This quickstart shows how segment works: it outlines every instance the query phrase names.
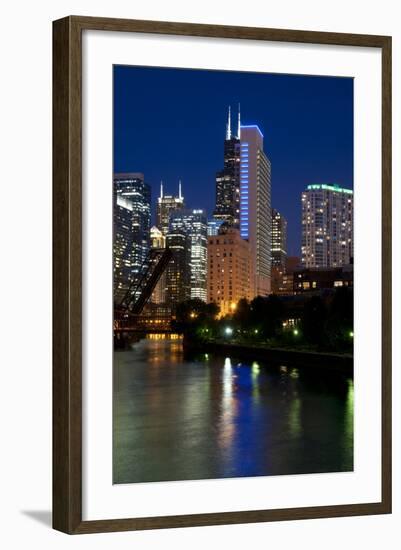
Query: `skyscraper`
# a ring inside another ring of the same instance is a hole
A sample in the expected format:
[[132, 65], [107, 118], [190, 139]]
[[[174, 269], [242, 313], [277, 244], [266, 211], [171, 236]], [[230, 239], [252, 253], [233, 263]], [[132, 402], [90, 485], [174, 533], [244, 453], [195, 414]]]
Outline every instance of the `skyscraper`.
[[162, 231], [163, 235], [167, 235], [169, 228], [170, 215], [174, 212], [183, 208], [184, 208], [184, 198], [182, 195], [182, 188], [181, 181], [179, 181], [178, 188], [178, 196], [170, 195], [165, 195], [163, 189], [163, 182], [161, 182], [160, 191], [160, 195], [157, 202], [156, 223], [159, 230]]
[[113, 243], [113, 254], [114, 260], [113, 264], [114, 288], [114, 302], [119, 303], [123, 298], [126, 290], [132, 280], [131, 256], [132, 246], [132, 204], [129, 200], [118, 195], [115, 196], [113, 219], [113, 230], [114, 234]]
[[306, 191], [302, 192], [302, 266], [309, 268], [334, 267], [349, 265], [353, 260], [353, 190], [345, 189], [336, 185], [316, 184], [308, 186]]
[[243, 239], [249, 240], [253, 265], [254, 281], [254, 294], [264, 296], [270, 293], [271, 287], [271, 239], [272, 229], [271, 206], [271, 164], [263, 149], [263, 135], [257, 125], [241, 126], [240, 133], [241, 162], [240, 175], [240, 234]]
[[186, 270], [190, 269], [190, 297], [200, 299], [206, 302], [207, 294], [206, 286], [207, 266], [207, 220], [205, 211], [200, 209], [184, 209], [172, 213], [170, 220], [170, 230], [174, 232], [184, 231], [190, 238], [190, 263], [186, 266]]
[[[165, 302], [166, 273], [165, 270], [161, 275], [152, 294], [151, 301], [156, 304], [161, 304]], [[166, 239], [162, 232], [155, 226], [153, 226], [150, 231], [151, 249], [166, 249]]]
[[238, 229], [228, 224], [223, 224], [219, 230], [218, 236], [208, 236], [208, 278], [207, 301], [216, 303], [220, 309], [220, 316], [231, 314], [235, 311], [238, 302], [242, 297], [250, 301], [254, 296], [252, 288], [252, 266], [250, 245], [248, 241], [241, 238]]
[[184, 230], [170, 230], [166, 236], [166, 246], [171, 249], [173, 256], [168, 265], [166, 271], [166, 289], [165, 296], [166, 304], [174, 311], [175, 307], [180, 303], [191, 298], [191, 279], [189, 266], [191, 259], [191, 239]]
[[272, 267], [275, 268], [275, 267], [285, 271], [287, 254], [287, 221], [278, 211], [273, 208], [272, 211], [272, 249], [271, 247], [272, 255]]
[[150, 245], [151, 199], [151, 190], [149, 185], [145, 183], [143, 173], [119, 173], [114, 175], [114, 293], [116, 301], [139, 272], [146, 258]]
[[216, 236], [218, 233], [219, 229], [224, 222], [225, 224], [224, 220], [220, 219], [212, 219], [207, 221], [207, 232], [208, 236]]
[[239, 224], [240, 180], [240, 111], [238, 111], [238, 128], [236, 137], [233, 135], [231, 129], [231, 110], [229, 107], [226, 131], [226, 138], [224, 142], [224, 168], [216, 174], [216, 206], [213, 214], [214, 218], [225, 221], [236, 226], [240, 225]]

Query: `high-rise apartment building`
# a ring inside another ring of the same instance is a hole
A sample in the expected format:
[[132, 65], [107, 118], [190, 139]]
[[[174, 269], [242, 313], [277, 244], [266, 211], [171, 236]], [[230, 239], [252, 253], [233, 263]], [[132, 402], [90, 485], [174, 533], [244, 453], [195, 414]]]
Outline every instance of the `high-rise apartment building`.
[[169, 227], [170, 217], [172, 213], [185, 207], [184, 198], [182, 195], [182, 186], [180, 180], [178, 187], [178, 196], [170, 195], [165, 195], [163, 189], [163, 182], [161, 182], [160, 191], [160, 195], [157, 200], [156, 221], [157, 228], [166, 236], [169, 231]]
[[308, 186], [306, 191], [302, 192], [302, 255], [301, 262], [303, 267], [309, 268], [338, 267], [348, 265], [353, 262], [353, 190], [345, 189], [336, 185], [316, 184]]
[[191, 299], [198, 298], [206, 302], [207, 294], [206, 284], [207, 270], [207, 220], [205, 211], [201, 209], [182, 209], [171, 214], [170, 221], [170, 231], [175, 232], [184, 232], [190, 239], [190, 261], [185, 269], [190, 271], [190, 295]]
[[276, 209], [272, 209], [272, 245], [271, 249], [272, 263], [272, 268], [278, 268], [281, 270], [285, 271], [287, 254], [287, 221]]
[[207, 301], [216, 303], [220, 309], [220, 316], [231, 314], [235, 311], [238, 301], [242, 298], [252, 300], [254, 296], [252, 282], [253, 278], [250, 243], [246, 240], [242, 239], [238, 229], [227, 224], [223, 224], [220, 229], [218, 235], [208, 237], [208, 276]]
[[151, 188], [144, 180], [143, 173], [119, 173], [114, 175], [114, 214], [113, 218], [114, 232], [113, 250], [114, 256], [114, 296], [116, 301], [123, 297], [124, 291], [139, 273], [148, 253], [150, 245], [151, 199]]
[[254, 278], [253, 282], [255, 295], [265, 296], [271, 292], [271, 247], [272, 228], [271, 205], [271, 164], [263, 149], [263, 135], [257, 125], [241, 126], [240, 135], [241, 160], [240, 165], [240, 236], [249, 241], [253, 265]]
[[236, 136], [232, 134], [231, 125], [231, 110], [229, 107], [226, 131], [226, 138], [224, 142], [224, 168], [216, 174], [216, 203], [213, 215], [216, 219], [224, 221], [236, 226], [239, 225], [240, 182], [240, 111], [238, 111], [238, 128]]
[[191, 258], [191, 238], [186, 232], [181, 230], [172, 230], [167, 233], [166, 238], [166, 246], [171, 249], [173, 254], [172, 258], [168, 264], [166, 270], [166, 279], [165, 302], [174, 311], [175, 307], [180, 303], [191, 298], [191, 274], [189, 269]]

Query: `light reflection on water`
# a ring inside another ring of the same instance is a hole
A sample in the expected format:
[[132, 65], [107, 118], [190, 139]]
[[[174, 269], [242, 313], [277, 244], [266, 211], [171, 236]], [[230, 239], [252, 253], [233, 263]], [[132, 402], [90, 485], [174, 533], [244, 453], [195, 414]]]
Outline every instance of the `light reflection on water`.
[[260, 361], [244, 361], [204, 354], [189, 360], [184, 357], [181, 339], [154, 338], [137, 342], [131, 351], [115, 352], [114, 377], [114, 444], [113, 477], [115, 483], [120, 483], [323, 472], [348, 471], [353, 469], [353, 382], [339, 375], [324, 377], [302, 371], [287, 364], [277, 368], [267, 365]]

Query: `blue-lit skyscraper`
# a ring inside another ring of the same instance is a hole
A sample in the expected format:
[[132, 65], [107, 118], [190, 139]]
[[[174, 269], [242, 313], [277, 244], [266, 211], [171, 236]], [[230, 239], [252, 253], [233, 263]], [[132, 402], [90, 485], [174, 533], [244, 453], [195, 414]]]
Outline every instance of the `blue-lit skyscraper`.
[[271, 248], [272, 228], [271, 205], [271, 164], [263, 149], [263, 135], [257, 125], [240, 126], [240, 234], [242, 238], [248, 240], [250, 244], [253, 264], [254, 294], [264, 296], [270, 293], [271, 287]]

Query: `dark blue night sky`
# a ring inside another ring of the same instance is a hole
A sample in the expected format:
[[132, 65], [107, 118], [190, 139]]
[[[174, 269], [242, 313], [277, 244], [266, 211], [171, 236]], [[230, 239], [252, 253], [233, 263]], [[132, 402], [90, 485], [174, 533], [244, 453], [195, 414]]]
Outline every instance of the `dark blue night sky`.
[[353, 188], [353, 82], [352, 78], [319, 77], [180, 69], [115, 66], [114, 71], [114, 172], [144, 172], [146, 181], [152, 185], [152, 200], [154, 205], [163, 179], [165, 193], [177, 193], [179, 178], [183, 183], [183, 193], [188, 207], [206, 209], [210, 218], [214, 207], [215, 195], [215, 173], [222, 168], [227, 108], [231, 104], [235, 132], [237, 104], [241, 103], [242, 124], [258, 124], [264, 135], [264, 149], [272, 164], [272, 206], [278, 209], [288, 220], [288, 251], [290, 255], [300, 255], [300, 195], [307, 185], [313, 183], [335, 183], [348, 188]]

